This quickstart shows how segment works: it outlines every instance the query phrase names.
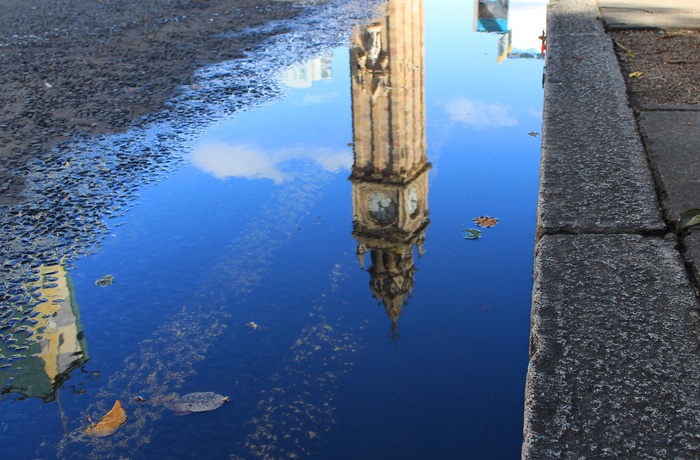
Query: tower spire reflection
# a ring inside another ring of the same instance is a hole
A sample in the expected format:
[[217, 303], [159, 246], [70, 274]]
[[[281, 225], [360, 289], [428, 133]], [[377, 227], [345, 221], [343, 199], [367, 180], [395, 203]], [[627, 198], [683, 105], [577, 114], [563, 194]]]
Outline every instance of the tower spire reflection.
[[370, 252], [370, 286], [373, 296], [381, 302], [391, 320], [394, 336], [398, 334], [397, 320], [414, 287], [415, 262], [414, 251], [422, 255], [428, 221], [428, 172], [430, 168], [426, 154], [423, 55], [423, 0], [391, 0], [384, 6], [384, 14], [370, 24], [356, 29], [350, 54], [353, 114], [354, 160], [351, 175], [354, 219], [353, 234], [358, 243], [357, 252], [360, 264], [364, 270], [366, 252]]

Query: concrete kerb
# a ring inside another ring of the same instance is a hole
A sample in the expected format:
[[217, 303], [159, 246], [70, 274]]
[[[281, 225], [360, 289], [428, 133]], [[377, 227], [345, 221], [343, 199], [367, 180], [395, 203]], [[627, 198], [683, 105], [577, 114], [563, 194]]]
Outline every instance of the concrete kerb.
[[[700, 366], [698, 304], [685, 264], [674, 242], [662, 239], [666, 229], [650, 168], [610, 39], [603, 30], [595, 0], [553, 0], [548, 11], [548, 48], [538, 229], [531, 324], [531, 358], [527, 377], [523, 458], [610, 458], [614, 457], [693, 458], [700, 456]], [[698, 233], [686, 237], [686, 254], [700, 251]]]
[[[548, 16], [548, 50], [544, 106], [540, 196], [538, 207], [538, 235], [561, 233], [662, 233], [666, 230], [645, 152], [638, 133], [633, 112], [629, 107], [625, 86], [614, 54], [612, 42], [597, 19], [594, 1], [573, 0], [552, 2]], [[573, 32], [566, 30], [567, 25], [573, 26]], [[578, 20], [570, 23], [571, 16]]]
[[697, 302], [688, 284], [683, 261], [672, 243], [659, 238], [634, 235], [546, 235], [538, 242], [532, 315], [531, 356], [527, 380], [523, 459], [570, 458], [697, 458], [700, 453], [700, 401], [697, 397], [700, 387], [700, 357], [697, 351], [698, 329]]

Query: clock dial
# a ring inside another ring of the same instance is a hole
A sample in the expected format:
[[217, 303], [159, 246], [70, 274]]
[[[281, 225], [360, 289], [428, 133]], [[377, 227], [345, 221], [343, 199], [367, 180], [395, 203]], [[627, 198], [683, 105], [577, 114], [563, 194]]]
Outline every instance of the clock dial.
[[409, 191], [408, 198], [408, 211], [410, 215], [414, 215], [418, 208], [418, 191], [416, 187], [414, 187]]
[[384, 224], [392, 222], [396, 218], [397, 212], [397, 207], [395, 202], [386, 194], [382, 192], [372, 192], [368, 198], [368, 208], [370, 216], [378, 222]]

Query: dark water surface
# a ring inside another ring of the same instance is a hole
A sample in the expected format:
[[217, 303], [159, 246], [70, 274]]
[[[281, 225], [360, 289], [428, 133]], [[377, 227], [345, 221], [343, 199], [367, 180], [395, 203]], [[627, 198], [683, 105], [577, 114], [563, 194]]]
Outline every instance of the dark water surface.
[[[498, 16], [507, 2], [479, 2], [391, 0], [371, 22], [348, 31], [350, 46], [311, 52], [316, 58], [280, 71], [268, 94], [285, 96], [247, 110], [227, 108], [227, 99], [216, 100], [217, 121], [193, 128], [177, 120], [212, 111], [199, 95], [226, 79], [254, 88], [260, 81], [219, 67], [202, 70], [202, 81], [143, 130], [80, 143], [96, 164], [110, 171], [110, 151], [123, 151], [132, 161], [149, 148], [175, 152], [152, 175], [140, 174], [136, 190], [120, 175], [110, 184], [112, 217], [86, 212], [77, 216], [80, 247], [71, 258], [54, 246], [55, 260], [47, 256], [37, 237], [28, 238], [24, 250], [40, 260], [21, 289], [5, 284], [0, 362], [0, 444], [3, 458], [317, 458], [322, 459], [519, 458], [521, 444], [539, 158], [543, 67], [538, 38], [545, 20], [544, 1], [510, 1], [507, 17]], [[161, 403], [173, 394], [212, 391], [231, 399], [216, 410], [179, 416]], [[120, 399], [129, 420], [108, 438], [91, 438], [82, 432], [112, 407]], [[472, 220], [482, 215], [498, 218], [496, 226], [481, 229]], [[16, 250], [3, 265], [8, 270], [23, 260]], [[464, 239], [467, 229], [480, 230], [480, 239]]]

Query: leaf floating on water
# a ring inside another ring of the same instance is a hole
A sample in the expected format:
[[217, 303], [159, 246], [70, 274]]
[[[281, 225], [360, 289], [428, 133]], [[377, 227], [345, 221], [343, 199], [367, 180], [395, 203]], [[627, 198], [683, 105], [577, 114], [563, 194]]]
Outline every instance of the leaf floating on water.
[[462, 230], [463, 236], [465, 239], [470, 240], [474, 240], [480, 238], [482, 235], [481, 231], [474, 229], [470, 229], [466, 230]]
[[527, 134], [532, 137], [538, 137], [539, 135], [539, 133], [537, 132], [528, 132]]
[[251, 322], [246, 323], [246, 326], [250, 328], [254, 331], [258, 331], [263, 329], [260, 326], [254, 322], [251, 321]]
[[[127, 418], [125, 412], [122, 408], [119, 400], [117, 400], [111, 410], [98, 422], [93, 424], [85, 430], [87, 434], [93, 437], [105, 437], [112, 434], [122, 425], [126, 422]], [[88, 419], [92, 422], [88, 415]]]
[[637, 78], [642, 76], [643, 74], [643, 72], [637, 71], [635, 72], [633, 72], [629, 73], [629, 77], [632, 78]]
[[175, 395], [169, 398], [163, 402], [164, 406], [169, 409], [175, 411], [177, 415], [187, 415], [196, 412], [202, 412], [214, 410], [218, 408], [224, 403], [229, 401], [229, 398], [213, 392], [197, 392], [186, 394], [181, 396]]
[[96, 281], [95, 280], [95, 284], [99, 286], [104, 287], [108, 286], [112, 284], [114, 280], [113, 276], [108, 274], [104, 276]]
[[485, 228], [493, 227], [497, 224], [498, 220], [499, 219], [487, 216], [479, 216], [481, 217], [474, 218], [473, 221], [479, 226]]
[[700, 209], [691, 209], [682, 213], [679, 217], [677, 223], [677, 229], [682, 230], [692, 226], [699, 225], [700, 223]]

